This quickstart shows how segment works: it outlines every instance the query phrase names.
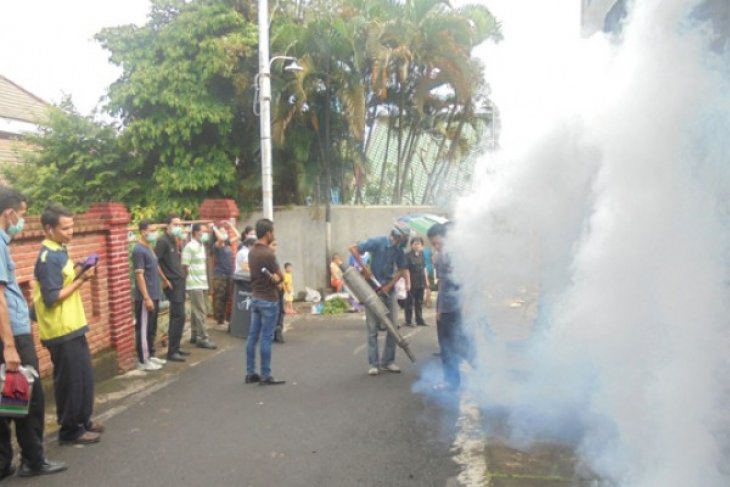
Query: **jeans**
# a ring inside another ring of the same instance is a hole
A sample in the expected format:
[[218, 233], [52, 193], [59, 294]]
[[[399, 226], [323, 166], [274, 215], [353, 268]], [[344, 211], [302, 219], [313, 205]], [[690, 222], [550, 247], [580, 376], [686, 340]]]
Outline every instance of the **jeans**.
[[271, 352], [274, 335], [278, 320], [279, 312], [279, 301], [269, 301], [253, 298], [251, 302], [251, 319], [246, 348], [246, 374], [251, 375], [256, 373], [256, 347], [260, 339], [260, 354], [261, 378], [265, 380], [271, 376]]
[[[368, 339], [368, 359], [370, 367], [378, 367], [379, 364], [384, 367], [394, 362], [395, 358], [396, 344], [395, 338], [391, 334], [386, 332], [386, 337], [382, 357], [382, 361], [379, 360], [378, 345], [378, 327], [379, 321], [374, 313], [366, 308], [366, 320]], [[379, 296], [388, 309], [391, 322], [396, 326], [397, 313], [396, 296], [395, 292], [391, 292], [388, 296]]]
[[437, 334], [440, 347], [443, 366], [444, 381], [454, 388], [458, 388], [460, 384], [460, 377], [459, 366], [462, 359], [469, 359], [469, 348], [466, 342], [466, 338], [463, 332], [462, 325], [461, 313], [457, 311], [458, 312], [440, 313], [437, 322]]

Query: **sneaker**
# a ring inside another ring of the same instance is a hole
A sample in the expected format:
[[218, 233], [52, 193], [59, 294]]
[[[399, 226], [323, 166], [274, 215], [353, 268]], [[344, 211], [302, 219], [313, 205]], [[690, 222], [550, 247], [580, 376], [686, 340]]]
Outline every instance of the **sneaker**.
[[401, 369], [395, 364], [394, 363], [390, 363], [390, 364], [383, 366], [381, 366], [381, 370], [393, 373], [400, 373]]
[[155, 356], [151, 356], [149, 360], [150, 362], [161, 366], [166, 364], [167, 362], [167, 360], [160, 358], [159, 358]]
[[161, 365], [153, 363], [154, 362], [149, 361], [141, 363], [138, 363], [137, 368], [137, 370], [146, 371], [150, 371], [159, 370], [162, 368]]
[[375, 376], [379, 374], [379, 371], [377, 367], [370, 367], [368, 370], [368, 375], [373, 376]]

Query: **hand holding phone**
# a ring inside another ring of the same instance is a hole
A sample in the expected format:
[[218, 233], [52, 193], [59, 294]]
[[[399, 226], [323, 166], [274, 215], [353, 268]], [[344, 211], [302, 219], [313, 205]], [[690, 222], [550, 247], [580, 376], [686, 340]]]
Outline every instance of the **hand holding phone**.
[[97, 265], [100, 259], [99, 255], [97, 253], [93, 253], [87, 257], [82, 263], [82, 268], [81, 272], [83, 272]]
[[98, 263], [100, 259], [99, 255], [96, 253], [92, 253], [80, 264], [81, 268], [78, 273], [75, 279], [84, 278], [82, 279], [87, 280], [94, 275], [92, 273], [86, 273], [91, 269], [95, 268]]

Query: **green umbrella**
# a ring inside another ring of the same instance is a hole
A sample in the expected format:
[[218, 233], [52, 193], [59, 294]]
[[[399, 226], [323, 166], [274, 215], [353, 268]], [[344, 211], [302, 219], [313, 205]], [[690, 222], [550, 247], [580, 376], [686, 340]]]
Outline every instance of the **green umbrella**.
[[398, 222], [406, 225], [411, 229], [422, 236], [426, 236], [429, 229], [435, 224], [440, 223], [442, 224], [448, 222], [447, 218], [432, 214], [420, 213], [412, 213], [414, 214], [403, 215], [397, 218]]

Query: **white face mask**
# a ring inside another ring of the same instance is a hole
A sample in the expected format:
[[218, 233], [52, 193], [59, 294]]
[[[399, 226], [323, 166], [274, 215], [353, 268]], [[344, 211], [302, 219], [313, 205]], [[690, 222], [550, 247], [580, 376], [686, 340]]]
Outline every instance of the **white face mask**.
[[19, 217], [16, 223], [10, 224], [8, 227], [7, 231], [8, 235], [12, 237], [18, 234], [23, 231], [25, 221], [23, 217]]

